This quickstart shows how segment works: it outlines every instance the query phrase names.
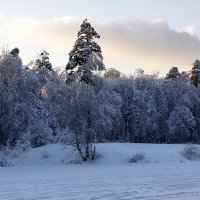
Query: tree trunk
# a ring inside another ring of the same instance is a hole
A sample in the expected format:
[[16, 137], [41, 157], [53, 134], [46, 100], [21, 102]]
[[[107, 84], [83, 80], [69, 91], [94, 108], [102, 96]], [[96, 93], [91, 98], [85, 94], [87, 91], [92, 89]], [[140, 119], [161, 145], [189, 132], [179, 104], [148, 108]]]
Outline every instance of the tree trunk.
[[94, 160], [95, 159], [96, 151], [96, 147], [94, 147], [93, 152], [91, 158], [91, 160]]
[[83, 155], [82, 150], [79, 143], [78, 139], [78, 135], [76, 134], [75, 133], [76, 147], [83, 161], [87, 161], [87, 158]]

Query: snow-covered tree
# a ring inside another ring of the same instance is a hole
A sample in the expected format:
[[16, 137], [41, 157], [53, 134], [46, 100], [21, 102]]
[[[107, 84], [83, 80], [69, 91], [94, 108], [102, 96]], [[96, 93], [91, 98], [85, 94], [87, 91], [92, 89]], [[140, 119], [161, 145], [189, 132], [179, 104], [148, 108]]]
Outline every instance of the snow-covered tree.
[[167, 101], [165, 93], [165, 85], [161, 84], [159, 80], [152, 80], [154, 81], [150, 83], [150, 87], [146, 89], [145, 93], [146, 99], [146, 104], [147, 104], [145, 112], [147, 113], [147, 121], [145, 122], [146, 132], [147, 142], [165, 143], [166, 120], [166, 119], [170, 113], [169, 113]]
[[95, 140], [100, 142], [110, 140], [116, 140], [121, 139], [121, 136], [118, 130], [119, 130], [120, 125], [121, 111], [122, 102], [121, 95], [112, 90], [112, 89], [109, 84], [104, 84], [104, 85], [101, 89], [101, 90], [96, 93], [97, 103], [96, 117], [92, 120], [93, 124], [92, 124], [95, 131]]
[[144, 70], [141, 68], [137, 68], [134, 73], [134, 76], [139, 77], [144, 75]]
[[52, 70], [52, 64], [50, 62], [49, 57], [49, 53], [44, 50], [38, 55], [38, 57], [35, 61], [34, 63], [36, 68], [41, 69], [41, 68], [45, 68], [49, 70]]
[[98, 111], [97, 112], [98, 107], [95, 94], [92, 86], [88, 85], [84, 83], [78, 83], [74, 82], [71, 86], [73, 90], [71, 93], [71, 97], [69, 101], [70, 106], [68, 107], [68, 111], [67, 124], [69, 128], [74, 134], [74, 139], [75, 139], [74, 143], [83, 161], [85, 161], [88, 159], [93, 159], [93, 155], [92, 151], [91, 146], [92, 141], [94, 141], [94, 131], [93, 127], [92, 120], [97, 117]]
[[114, 68], [110, 68], [108, 69], [107, 69], [104, 75], [105, 78], [111, 78], [109, 79], [119, 78], [121, 75], [120, 71], [119, 71]]
[[188, 72], [185, 71], [182, 71], [181, 74], [181, 79], [186, 82], [188, 83], [190, 78], [190, 72], [186, 71]]
[[13, 56], [15, 56], [15, 57], [19, 55], [19, 50], [16, 46], [15, 48], [11, 50], [10, 54]]
[[181, 76], [180, 72], [179, 72], [177, 67], [172, 67], [166, 75], [166, 78], [164, 79], [172, 80], [177, 79]]
[[168, 120], [168, 129], [169, 127], [168, 134], [168, 141], [171, 142], [186, 142], [188, 141], [192, 142], [196, 140], [196, 132], [195, 128], [196, 124], [194, 117], [190, 110], [186, 107], [182, 106], [178, 106], [180, 107], [175, 107], [170, 116]]
[[92, 73], [92, 71], [101, 71], [105, 69], [105, 67], [103, 63], [103, 59], [100, 46], [94, 41], [94, 38], [100, 38], [100, 36], [86, 19], [85, 19], [81, 25], [81, 29], [78, 33], [78, 37], [76, 41], [72, 50], [70, 51], [69, 56], [69, 61], [66, 66], [66, 70], [68, 75], [67, 78], [67, 82], [70, 82], [76, 79], [80, 80], [82, 82], [89, 84], [91, 83]]
[[18, 140], [24, 140], [25, 138], [35, 147], [45, 144], [52, 141], [52, 134], [53, 130], [50, 125], [50, 116], [45, 104], [46, 102], [41, 99], [40, 93], [42, 85], [42, 82], [40, 82], [39, 74], [34, 71], [24, 67], [21, 60], [18, 56], [14, 56], [9, 53], [5, 53], [1, 55], [0, 64], [0, 91], [1, 89], [0, 104], [0, 145], [5, 145], [7, 142], [14, 143]]
[[196, 87], [198, 87], [198, 85], [200, 82], [200, 61], [197, 59], [193, 64], [192, 71], [191, 69], [190, 83], [194, 85]]
[[200, 103], [200, 95], [193, 90], [194, 88], [191, 87], [189, 91], [188, 91], [183, 95], [182, 96], [178, 102], [177, 101], [177, 106], [184, 106], [188, 108], [189, 108], [189, 109], [192, 113], [194, 117], [196, 122], [196, 126], [195, 128], [197, 133], [200, 139], [200, 107], [196, 105], [199, 105]]

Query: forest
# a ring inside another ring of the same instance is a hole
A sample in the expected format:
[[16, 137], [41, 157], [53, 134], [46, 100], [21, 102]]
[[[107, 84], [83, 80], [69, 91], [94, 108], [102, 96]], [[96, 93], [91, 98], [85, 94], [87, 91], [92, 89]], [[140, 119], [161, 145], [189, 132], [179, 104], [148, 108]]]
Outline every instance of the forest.
[[51, 143], [56, 143], [60, 142], [66, 144], [75, 145], [83, 160], [94, 159], [95, 149], [91, 147], [91, 143], [110, 142], [151, 143], [199, 143], [200, 139], [200, 90], [198, 86], [200, 79], [200, 63], [197, 59], [191, 67], [191, 72], [179, 72], [177, 67], [172, 67], [169, 71], [165, 78], [160, 78], [157, 74], [149, 75], [145, 74], [141, 68], [137, 69], [132, 75], [127, 76], [113, 68], [107, 68], [103, 63], [103, 58], [100, 46], [94, 40], [101, 38], [88, 21], [84, 20], [79, 31], [73, 48], [69, 55], [69, 60], [64, 71], [55, 68], [51, 65], [50, 56], [46, 51], [42, 51], [36, 58], [27, 65], [23, 65], [18, 48], [2, 51], [0, 58], [0, 147], [7, 146], [26, 145], [34, 148]]

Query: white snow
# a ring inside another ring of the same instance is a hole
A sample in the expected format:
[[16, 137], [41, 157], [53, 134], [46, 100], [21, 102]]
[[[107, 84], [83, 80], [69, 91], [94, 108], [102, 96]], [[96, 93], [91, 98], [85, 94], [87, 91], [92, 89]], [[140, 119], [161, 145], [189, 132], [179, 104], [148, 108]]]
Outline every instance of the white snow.
[[[62, 164], [74, 159], [75, 152], [72, 148], [59, 145], [49, 145], [28, 151], [13, 159], [14, 167], [0, 168], [0, 199], [5, 200], [77, 200], [81, 199], [86, 200], [133, 200], [137, 199], [152, 200], [161, 200], [165, 199], [180, 200], [200, 200], [200, 162], [193, 162], [185, 160], [179, 152], [184, 148], [184, 145], [132, 144], [114, 143], [112, 144], [97, 144], [96, 147], [99, 154], [101, 155], [97, 161], [87, 163], [66, 165]], [[133, 155], [139, 152], [145, 153], [148, 162], [134, 164], [127, 163], [127, 160]]]

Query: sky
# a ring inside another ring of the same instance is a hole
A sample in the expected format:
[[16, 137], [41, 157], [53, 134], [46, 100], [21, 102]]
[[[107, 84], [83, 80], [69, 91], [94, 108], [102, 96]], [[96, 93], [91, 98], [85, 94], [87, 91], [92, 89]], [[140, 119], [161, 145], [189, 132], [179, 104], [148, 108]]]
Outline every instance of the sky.
[[50, 53], [50, 59], [54, 67], [64, 67], [68, 61], [68, 53], [73, 47], [80, 25], [86, 17], [102, 38], [95, 41], [101, 46], [105, 64], [107, 68], [115, 68], [126, 74], [133, 74], [137, 68], [143, 68], [146, 74], [151, 74], [158, 71], [161, 76], [165, 75], [172, 66], [177, 66], [180, 72], [190, 70], [194, 61], [198, 58], [200, 59], [200, 0], [83, 0], [8, 0], [0, 0], [0, 48], [7, 48], [11, 49], [17, 46], [20, 50], [20, 55], [25, 65], [36, 57], [39, 52], [44, 49]]

